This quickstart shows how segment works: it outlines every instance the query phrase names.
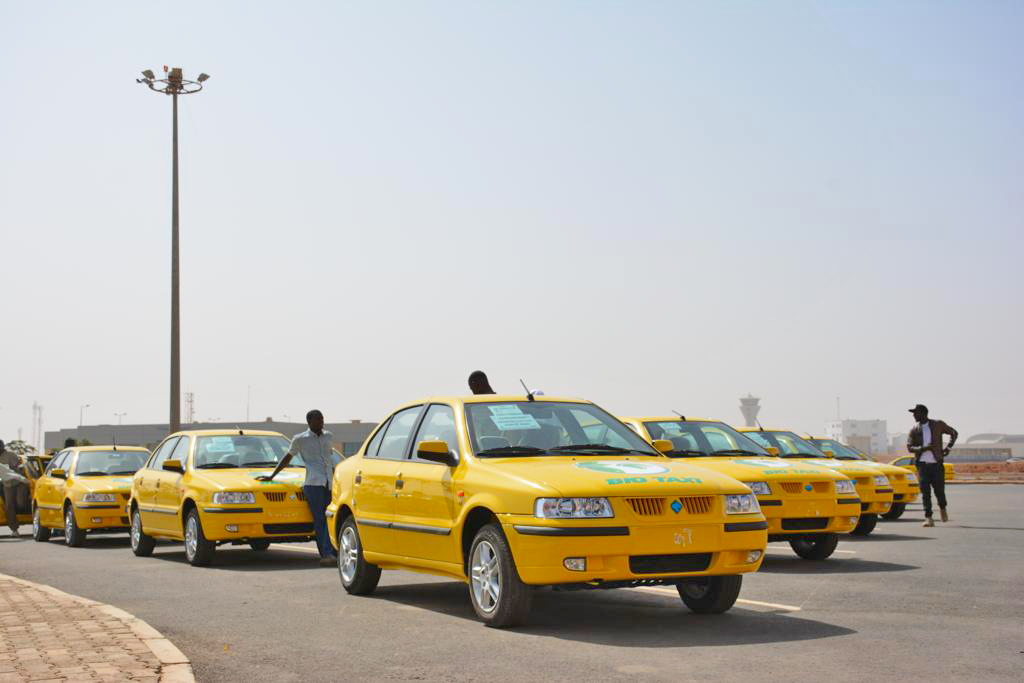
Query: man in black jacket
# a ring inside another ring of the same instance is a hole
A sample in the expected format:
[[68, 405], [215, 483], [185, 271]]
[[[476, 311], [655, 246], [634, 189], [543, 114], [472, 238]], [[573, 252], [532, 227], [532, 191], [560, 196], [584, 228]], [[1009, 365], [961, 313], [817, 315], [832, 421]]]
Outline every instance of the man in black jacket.
[[[907, 448], [915, 457], [926, 520], [922, 526], [933, 527], [931, 493], [933, 488], [939, 506], [941, 521], [948, 522], [947, 505], [944, 486], [945, 478], [944, 459], [956, 441], [958, 434], [956, 430], [941, 420], [932, 420], [928, 418], [928, 407], [918, 403], [911, 411], [917, 423], [908, 434]], [[950, 439], [947, 445], [943, 446], [943, 434], [948, 434]]]

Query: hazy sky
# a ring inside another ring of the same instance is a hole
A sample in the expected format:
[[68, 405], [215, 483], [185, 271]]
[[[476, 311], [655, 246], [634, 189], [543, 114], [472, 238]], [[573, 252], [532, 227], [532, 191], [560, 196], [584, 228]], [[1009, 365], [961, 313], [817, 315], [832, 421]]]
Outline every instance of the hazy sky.
[[332, 420], [377, 420], [400, 403], [430, 394], [464, 393], [469, 370], [485, 369], [497, 390], [517, 390], [519, 377], [547, 393], [586, 397], [621, 415], [678, 411], [739, 422], [738, 396], [762, 396], [764, 423], [819, 432], [841, 396], [843, 417], [888, 419], [891, 432], [909, 427], [907, 408], [920, 401], [963, 432], [1022, 431], [1024, 187], [1024, 4], [1015, 2], [684, 2], [45, 3], [0, 1], [0, 317], [0, 439], [31, 434], [32, 401], [44, 405], [45, 429], [75, 426], [83, 403], [86, 423], [166, 421], [168, 400], [170, 193], [170, 101], [133, 82], [141, 69], [173, 66], [213, 75], [204, 92], [181, 101], [183, 390], [194, 392], [199, 419], [244, 419], [249, 385], [253, 417], [299, 418], [312, 406]]

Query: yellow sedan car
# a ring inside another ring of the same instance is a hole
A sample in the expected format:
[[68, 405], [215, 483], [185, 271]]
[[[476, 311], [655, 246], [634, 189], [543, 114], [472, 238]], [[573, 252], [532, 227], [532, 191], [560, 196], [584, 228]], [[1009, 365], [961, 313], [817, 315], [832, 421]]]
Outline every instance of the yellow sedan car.
[[[28, 487], [28, 495], [23, 498], [19, 497], [16, 506], [16, 514], [19, 525], [31, 523], [33, 516], [31, 503], [36, 483], [49, 461], [50, 456], [46, 455], [29, 454], [20, 456], [20, 464], [10, 469], [17, 475], [24, 477]], [[6, 505], [4, 498], [3, 487], [0, 487], [0, 526], [7, 526]]]
[[125, 505], [129, 498], [132, 476], [145, 462], [150, 454], [145, 448], [108, 445], [75, 447], [64, 449], [54, 456], [43, 475], [37, 480], [34, 488], [32, 526], [34, 540], [41, 542], [47, 541], [53, 529], [63, 529], [65, 542], [69, 547], [78, 547], [84, 544], [88, 534], [124, 532], [128, 530], [128, 518], [125, 512]]
[[763, 560], [767, 524], [749, 487], [717, 472], [668, 459], [607, 412], [587, 401], [548, 397], [483, 395], [433, 398], [405, 405], [383, 421], [360, 450], [335, 469], [329, 513], [331, 540], [338, 549], [340, 581], [349, 594], [369, 594], [375, 590], [382, 569], [403, 569], [431, 573], [466, 582], [471, 603], [478, 617], [489, 626], [504, 627], [525, 622], [536, 586], [553, 586], [566, 589], [675, 585], [684, 604], [698, 613], [720, 613], [732, 607], [739, 593], [743, 574], [757, 570]]
[[[889, 464], [896, 466], [916, 474], [917, 470], [913, 456], [910, 455], [906, 456], [902, 456], [891, 461]], [[954, 465], [948, 462], [944, 462], [944, 480], [949, 481], [953, 480], [955, 474]]]
[[156, 538], [184, 541], [186, 559], [194, 566], [209, 565], [217, 546], [222, 544], [249, 545], [254, 551], [266, 550], [271, 542], [304, 542], [314, 538], [312, 517], [303, 494], [304, 464], [298, 456], [270, 482], [259, 481], [258, 477], [269, 475], [288, 451], [290, 441], [278, 432], [235, 429], [181, 431], [168, 436], [156, 449], [147, 463], [133, 477], [129, 507], [131, 548], [138, 557], [152, 554]]
[[821, 437], [808, 437], [808, 440], [820, 450], [840, 460], [851, 460], [865, 464], [886, 474], [894, 490], [894, 498], [893, 503], [889, 511], [881, 515], [881, 519], [894, 520], [902, 516], [908, 504], [916, 501], [920, 493], [920, 489], [916, 471], [909, 472], [902, 468], [889, 464], [874, 461], [865, 454], [854, 448], [833, 439]]
[[794, 458], [806, 463], [829, 467], [848, 477], [854, 481], [861, 508], [860, 517], [857, 526], [850, 532], [855, 535], [868, 535], [873, 531], [877, 523], [878, 516], [889, 511], [893, 501], [893, 490], [886, 475], [862, 463], [838, 460], [825, 454], [810, 443], [793, 432], [786, 430], [743, 427], [739, 430], [766, 448], [770, 448], [784, 458]]
[[848, 477], [829, 468], [785, 460], [771, 454], [751, 439], [721, 421], [676, 417], [623, 418], [624, 422], [652, 444], [657, 440], [667, 440], [672, 445], [665, 455], [717, 471], [741, 481], [755, 493], [768, 523], [768, 541], [788, 541], [800, 558], [823, 561], [834, 553], [841, 533], [848, 533], [858, 524], [860, 513], [860, 502], [853, 483]]

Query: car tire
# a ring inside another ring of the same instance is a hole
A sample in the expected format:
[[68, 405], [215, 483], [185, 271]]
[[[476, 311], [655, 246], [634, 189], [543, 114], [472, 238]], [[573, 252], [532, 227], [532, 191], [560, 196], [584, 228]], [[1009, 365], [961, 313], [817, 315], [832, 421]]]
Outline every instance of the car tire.
[[835, 533], [826, 533], [824, 534], [811, 534], [803, 538], [791, 540], [790, 545], [794, 552], [803, 559], [816, 561], [825, 560], [833, 554], [839, 541], [839, 535]]
[[882, 518], [886, 520], [894, 520], [900, 518], [906, 509], [906, 503], [893, 503], [889, 511], [883, 514]]
[[146, 557], [151, 555], [155, 546], [155, 539], [149, 535], [145, 534], [142, 528], [141, 513], [137, 508], [132, 511], [130, 530], [130, 543], [133, 554], [139, 557]]
[[871, 533], [874, 529], [877, 523], [878, 515], [874, 513], [862, 514], [856, 527], [850, 532], [852, 535], [865, 536]]
[[676, 586], [682, 600], [690, 610], [700, 614], [718, 614], [729, 610], [734, 604], [739, 594], [742, 583], [742, 575], [729, 575], [725, 576], [711, 576], [683, 581]]
[[266, 539], [255, 539], [249, 541], [250, 548], [254, 551], [261, 552], [268, 550], [270, 544], [270, 540]]
[[74, 514], [72, 506], [69, 504], [64, 507], [64, 528], [65, 544], [70, 547], [81, 547], [85, 542], [85, 532], [78, 527]]
[[471, 545], [467, 572], [470, 599], [477, 616], [488, 626], [500, 629], [524, 624], [530, 611], [532, 589], [521, 581], [507, 540], [497, 523], [484, 525], [477, 533]]
[[34, 540], [38, 542], [44, 542], [48, 541], [51, 535], [51, 530], [41, 524], [39, 507], [35, 507], [33, 510], [32, 527], [32, 535]]
[[211, 562], [216, 547], [215, 543], [206, 539], [203, 532], [198, 510], [193, 507], [189, 512], [185, 524], [185, 548], [186, 560], [193, 566], [208, 566]]
[[338, 532], [338, 569], [342, 585], [349, 594], [358, 595], [368, 595], [373, 593], [377, 586], [381, 575], [381, 569], [365, 560], [357, 527], [354, 518], [350, 516], [342, 524]]

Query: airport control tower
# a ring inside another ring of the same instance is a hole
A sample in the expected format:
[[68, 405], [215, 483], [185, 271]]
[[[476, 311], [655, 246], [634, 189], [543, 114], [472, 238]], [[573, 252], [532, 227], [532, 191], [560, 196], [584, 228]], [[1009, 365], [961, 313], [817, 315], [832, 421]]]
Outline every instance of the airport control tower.
[[740, 410], [744, 419], [746, 427], [757, 427], [757, 417], [760, 410], [760, 399], [748, 394], [749, 396], [740, 398]]

